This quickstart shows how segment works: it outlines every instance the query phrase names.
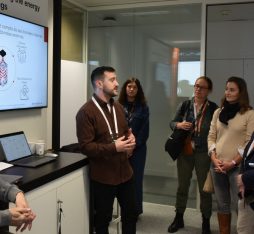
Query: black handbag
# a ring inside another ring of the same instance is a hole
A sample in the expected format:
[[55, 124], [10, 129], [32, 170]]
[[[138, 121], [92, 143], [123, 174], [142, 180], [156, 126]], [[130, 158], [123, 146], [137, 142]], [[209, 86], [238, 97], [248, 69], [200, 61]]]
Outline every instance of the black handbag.
[[168, 152], [169, 156], [175, 161], [180, 154], [183, 149], [185, 143], [185, 139], [186, 139], [190, 132], [182, 129], [175, 129], [171, 135], [170, 135], [165, 144], [165, 151]]
[[[185, 141], [185, 140], [190, 133], [190, 131], [175, 128], [172, 133], [168, 138], [166, 141], [165, 146], [164, 145], [165, 150], [174, 161], [175, 161], [180, 154], [184, 147]], [[189, 111], [191, 103], [191, 101], [189, 101], [185, 104], [186, 106], [181, 110], [185, 113], [183, 113], [184, 119], [186, 118], [187, 114]]]

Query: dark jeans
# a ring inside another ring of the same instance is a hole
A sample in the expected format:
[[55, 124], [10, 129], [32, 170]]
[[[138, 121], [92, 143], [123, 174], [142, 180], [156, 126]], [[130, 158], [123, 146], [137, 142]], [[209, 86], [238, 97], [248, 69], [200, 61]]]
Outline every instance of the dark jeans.
[[138, 214], [144, 213], [143, 212], [143, 181], [144, 173], [146, 158], [146, 145], [136, 148], [133, 154], [129, 159], [129, 160], [134, 172], [135, 185], [136, 197], [137, 208]]
[[236, 181], [236, 177], [239, 173], [239, 168], [237, 167], [230, 170], [225, 174], [223, 173], [216, 173], [212, 166], [211, 171], [211, 173], [213, 180], [214, 187], [216, 200], [219, 213], [230, 214], [232, 209], [233, 210], [237, 212], [238, 206], [238, 187]]
[[112, 219], [112, 215], [113, 209], [114, 198], [118, 198], [117, 199], [121, 208], [122, 234], [135, 234], [136, 232], [137, 213], [135, 195], [134, 179], [133, 178], [128, 181], [124, 183], [117, 185], [109, 185], [100, 183], [95, 181], [91, 181], [92, 184], [94, 209], [95, 212], [94, 223], [96, 234], [108, 234], [108, 228], [109, 224]]

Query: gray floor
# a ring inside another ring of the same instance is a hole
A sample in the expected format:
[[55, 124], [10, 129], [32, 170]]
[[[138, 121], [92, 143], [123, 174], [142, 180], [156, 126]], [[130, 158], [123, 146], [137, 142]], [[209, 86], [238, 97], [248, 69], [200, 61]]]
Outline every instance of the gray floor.
[[[175, 199], [177, 187], [178, 183], [177, 178], [172, 178], [159, 176], [155, 176], [145, 175], [144, 178], [143, 195], [143, 199], [145, 202], [161, 204], [168, 205], [172, 205], [172, 207], [175, 203]], [[196, 197], [197, 187], [196, 189], [197, 183], [195, 177], [196, 176], [192, 176], [195, 178], [191, 180], [191, 185], [190, 185], [188, 201], [187, 207], [192, 208], [196, 208]]]
[[[139, 219], [137, 225], [137, 234], [168, 234], [167, 229], [169, 225], [173, 220], [175, 215], [175, 210], [174, 206], [175, 202], [175, 197], [177, 185], [177, 178], [172, 178], [156, 176], [147, 176], [147, 174], [144, 178], [144, 191], [143, 195], [144, 203], [144, 212]], [[196, 195], [197, 193], [196, 180], [194, 175], [193, 177], [189, 192], [189, 197], [187, 207], [189, 207], [186, 211], [184, 217], [185, 224], [185, 228], [179, 230], [176, 234], [197, 234], [201, 233], [201, 216], [200, 212], [196, 209], [197, 205]], [[211, 219], [211, 229], [213, 234], [219, 233], [218, 228], [217, 216], [215, 210], [215, 200], [214, 198], [213, 208], [214, 212]], [[110, 229], [110, 234], [116, 234], [120, 233], [120, 226], [115, 223], [112, 223]], [[231, 234], [236, 234], [236, 216], [234, 215], [232, 219], [232, 230]], [[118, 228], [119, 232], [116, 232]]]
[[[152, 203], [144, 203], [144, 213], [139, 219], [137, 225], [137, 234], [168, 234], [167, 229], [169, 224], [173, 219], [175, 214], [174, 207], [165, 205], [161, 205]], [[184, 219], [185, 223], [185, 228], [178, 230], [177, 234], [201, 234], [201, 219], [200, 212], [194, 209], [187, 209], [185, 213]], [[213, 234], [219, 233], [217, 220], [216, 213], [213, 213], [211, 220], [211, 229]], [[110, 234], [117, 234], [117, 223], [112, 223], [110, 229]], [[232, 222], [232, 234], [236, 234], [236, 218], [234, 215]]]

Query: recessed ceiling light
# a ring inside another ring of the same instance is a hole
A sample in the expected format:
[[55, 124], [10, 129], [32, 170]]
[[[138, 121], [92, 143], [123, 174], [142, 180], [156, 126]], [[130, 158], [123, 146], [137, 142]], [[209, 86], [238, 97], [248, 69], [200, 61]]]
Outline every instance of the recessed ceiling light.
[[112, 16], [107, 16], [103, 18], [103, 21], [106, 22], [116, 22], [116, 18]]

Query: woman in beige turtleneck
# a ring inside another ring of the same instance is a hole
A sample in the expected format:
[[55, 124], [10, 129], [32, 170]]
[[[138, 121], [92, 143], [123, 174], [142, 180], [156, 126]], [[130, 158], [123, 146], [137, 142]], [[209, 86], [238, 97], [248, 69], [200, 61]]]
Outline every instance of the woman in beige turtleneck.
[[238, 166], [242, 158], [241, 151], [249, 140], [254, 128], [254, 111], [250, 106], [246, 82], [241, 78], [235, 77], [231, 77], [227, 80], [224, 98], [222, 100], [221, 108], [215, 111], [211, 124], [208, 139], [208, 146], [211, 157], [212, 165], [212, 169], [211, 169], [218, 209], [218, 217], [220, 232], [224, 234], [230, 233], [231, 215], [231, 207], [237, 211], [237, 203], [238, 199], [237, 195], [238, 191], [236, 180], [239, 170]]

